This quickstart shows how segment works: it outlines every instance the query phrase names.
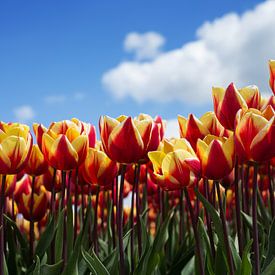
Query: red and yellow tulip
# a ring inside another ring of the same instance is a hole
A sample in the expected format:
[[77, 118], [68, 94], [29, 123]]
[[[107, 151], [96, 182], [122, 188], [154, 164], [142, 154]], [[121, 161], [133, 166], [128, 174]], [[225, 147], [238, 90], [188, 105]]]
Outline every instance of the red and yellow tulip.
[[233, 83], [231, 83], [226, 89], [219, 87], [213, 87], [212, 90], [213, 99], [214, 111], [217, 117], [220, 122], [225, 128], [230, 130], [234, 130], [236, 113], [241, 109], [247, 110], [246, 109], [248, 108], [246, 102], [242, 96]]
[[205, 178], [213, 180], [219, 180], [225, 177], [230, 173], [233, 168], [234, 164], [234, 140], [233, 135], [227, 139], [223, 137], [218, 137], [211, 135], [207, 135], [203, 140], [199, 139], [197, 143], [197, 154], [199, 158], [201, 163], [201, 167], [202, 175]]
[[156, 150], [159, 144], [161, 137], [159, 124], [154, 122], [152, 118], [146, 115], [141, 115], [134, 119], [130, 117], [121, 116], [116, 119], [106, 116], [102, 116], [99, 123], [101, 140], [104, 150], [109, 158], [120, 163], [126, 164], [142, 162], [147, 162], [147, 153], [152, 150]]
[[16, 123], [8, 123], [8, 124], [1, 122], [0, 125], [0, 174], [15, 174], [21, 171], [24, 167], [29, 157], [32, 144], [32, 137], [30, 133], [29, 128], [27, 125]]
[[174, 190], [181, 189], [184, 187], [189, 186], [197, 182], [200, 172], [200, 162], [192, 148], [189, 142], [185, 139], [176, 139], [170, 141], [164, 140], [164, 144], [162, 150], [150, 152], [148, 153], [149, 159], [152, 161], [154, 172], [153, 171], [154, 179], [160, 187], [166, 190]]
[[274, 146], [275, 138], [275, 117], [270, 114], [270, 111], [272, 114], [273, 109], [269, 106], [269, 112], [262, 113], [255, 109], [250, 109], [245, 112], [239, 112], [236, 119], [237, 123], [235, 134], [235, 140], [236, 150], [237, 154], [241, 160], [261, 161], [265, 161], [270, 159], [275, 156], [275, 150]]
[[89, 141], [86, 132], [82, 129], [81, 125], [78, 125], [72, 121], [66, 120], [61, 122], [52, 123], [47, 131], [43, 133], [42, 140], [42, 151], [46, 159], [51, 166], [57, 169], [62, 170], [71, 170], [77, 167], [84, 162], [87, 155], [89, 145]]

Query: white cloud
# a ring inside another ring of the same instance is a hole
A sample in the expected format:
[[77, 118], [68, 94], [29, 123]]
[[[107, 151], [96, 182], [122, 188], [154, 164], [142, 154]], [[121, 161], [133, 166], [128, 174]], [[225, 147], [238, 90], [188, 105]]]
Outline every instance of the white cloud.
[[17, 121], [22, 122], [26, 122], [31, 120], [35, 117], [35, 113], [32, 107], [28, 105], [22, 105], [24, 106], [19, 106], [15, 108], [14, 108], [13, 112], [15, 117]]
[[180, 48], [165, 52], [159, 55], [155, 59], [146, 62], [138, 61], [127, 61], [108, 71], [102, 76], [102, 82], [106, 89], [119, 99], [131, 97], [138, 102], [151, 101], [167, 102], [179, 100], [190, 105], [201, 105], [211, 102], [211, 87], [219, 85], [226, 86], [232, 81], [239, 87], [254, 84], [258, 85], [263, 92], [268, 91], [268, 59], [275, 57], [275, 13], [275, 1], [267, 1], [258, 5], [252, 10], [247, 11], [240, 15], [232, 12], [210, 22], [205, 22], [196, 32], [197, 40], [185, 44]]
[[170, 138], [173, 137], [178, 138], [180, 137], [179, 130], [178, 120], [176, 119], [171, 119], [166, 121], [166, 127], [165, 136], [166, 138]]
[[159, 55], [161, 51], [161, 47], [163, 46], [165, 42], [165, 38], [161, 35], [159, 33], [153, 32], [147, 32], [142, 34], [135, 32], [130, 32], [126, 37], [124, 43], [124, 47], [125, 51], [130, 52], [135, 54], [135, 58], [139, 60], [147, 59], [151, 59], [154, 58]]
[[48, 95], [50, 96], [46, 96], [44, 99], [45, 102], [49, 104], [54, 104], [61, 103], [65, 102], [66, 98], [66, 96], [64, 95]]

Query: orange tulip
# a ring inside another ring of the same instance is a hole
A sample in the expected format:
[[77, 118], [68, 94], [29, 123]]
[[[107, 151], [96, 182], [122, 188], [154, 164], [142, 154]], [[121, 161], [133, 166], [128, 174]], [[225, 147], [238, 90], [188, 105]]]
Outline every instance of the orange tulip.
[[235, 134], [235, 138], [236, 150], [237, 154], [241, 160], [262, 161], [269, 160], [275, 156], [275, 119], [274, 114], [270, 117], [270, 113], [274, 110], [269, 106], [269, 112], [262, 113], [255, 109], [250, 109], [246, 112], [239, 112], [236, 119], [237, 123]]
[[270, 76], [269, 83], [272, 90], [275, 95], [275, 60], [269, 60], [269, 66]]
[[154, 171], [153, 173], [154, 179], [160, 187], [166, 190], [176, 190], [181, 189], [184, 187], [189, 186], [197, 182], [199, 177], [200, 171], [200, 162], [192, 148], [189, 142], [185, 139], [175, 139], [170, 141], [164, 140], [164, 144], [162, 150], [150, 152], [148, 154], [149, 158], [152, 162]]
[[239, 92], [245, 101], [247, 105], [248, 108], [252, 108], [259, 109], [261, 104], [261, 96], [257, 86], [253, 85], [251, 85], [237, 90], [239, 91]]
[[105, 153], [99, 150], [93, 148], [89, 148], [88, 154], [84, 163], [84, 169], [82, 169], [83, 175], [85, 180], [91, 184], [93, 184], [101, 186], [106, 186], [112, 184], [114, 180], [118, 173], [118, 164], [110, 159], [108, 157]]
[[203, 140], [199, 139], [197, 143], [197, 154], [200, 160], [201, 164], [202, 176], [205, 178], [213, 180], [219, 180], [225, 177], [230, 173], [233, 168], [234, 162], [234, 140], [233, 135], [227, 139], [222, 137], [216, 137], [212, 135], [207, 135]]
[[0, 124], [0, 174], [15, 174], [21, 171], [24, 167], [29, 157], [32, 144], [32, 137], [30, 133], [29, 126], [17, 123], [11, 123], [7, 124], [2, 122]]
[[48, 168], [48, 164], [44, 157], [43, 153], [40, 150], [38, 145], [36, 144], [35, 143], [32, 147], [31, 151], [30, 156], [27, 163], [26, 162], [25, 172], [30, 175], [35, 176], [37, 176], [43, 174], [47, 171]]
[[110, 159], [125, 164], [143, 162], [147, 162], [147, 155], [148, 151], [157, 149], [160, 141], [160, 127], [154, 122], [152, 118], [146, 115], [140, 115], [139, 117], [134, 119], [130, 117], [122, 116], [116, 119], [111, 118], [107, 116], [102, 116], [99, 123], [101, 140], [104, 150]]
[[79, 166], [85, 160], [88, 150], [89, 145], [88, 138], [86, 132], [82, 131], [81, 125], [77, 125], [72, 121], [65, 120], [60, 122], [52, 123], [47, 131], [43, 134], [42, 139], [42, 151], [49, 164], [53, 167], [60, 170], [71, 170]]
[[22, 213], [23, 217], [27, 220], [32, 220], [35, 222], [40, 221], [45, 215], [47, 210], [48, 204], [48, 200], [47, 196], [46, 191], [43, 186], [40, 189], [35, 191], [34, 196], [34, 203], [33, 207], [32, 216], [31, 218], [31, 209], [30, 211], [31, 205], [31, 194], [28, 194], [22, 193], [19, 199], [18, 204], [18, 209], [20, 213]]
[[241, 109], [247, 110], [246, 109], [248, 108], [246, 102], [242, 96], [233, 83], [232, 83], [227, 87], [226, 91], [224, 88], [218, 87], [213, 87], [212, 91], [214, 108], [215, 113], [217, 117], [220, 122], [225, 128], [230, 130], [234, 130], [235, 119], [237, 111]]

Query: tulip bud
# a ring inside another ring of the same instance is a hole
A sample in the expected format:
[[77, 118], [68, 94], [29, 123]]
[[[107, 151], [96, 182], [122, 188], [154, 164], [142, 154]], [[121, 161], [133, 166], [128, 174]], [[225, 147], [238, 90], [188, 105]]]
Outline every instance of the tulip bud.
[[112, 184], [114, 180], [118, 173], [118, 164], [107, 157], [107, 156], [104, 152], [97, 150], [93, 148], [89, 148], [88, 154], [84, 163], [83, 169], [82, 170], [84, 179], [91, 184], [94, 184], [102, 186], [106, 186]]
[[236, 122], [237, 120], [237, 124], [235, 134], [235, 138], [236, 150], [237, 154], [241, 160], [262, 161], [270, 160], [271, 158], [275, 156], [275, 150], [274, 146], [275, 138], [275, 119], [274, 115], [269, 121], [264, 117], [261, 112], [255, 109], [250, 109], [246, 112], [238, 112]]
[[260, 109], [261, 100], [261, 96], [257, 86], [253, 85], [251, 85], [246, 87], [245, 87], [238, 90], [241, 95], [245, 101], [249, 109], [250, 108]]
[[27, 163], [26, 162], [25, 172], [30, 175], [35, 176], [41, 175], [42, 174], [46, 172], [48, 168], [48, 164], [45, 159], [37, 144], [34, 144], [32, 147], [31, 151], [30, 156]]
[[1, 123], [0, 136], [0, 174], [16, 174], [20, 172], [24, 167], [29, 157], [32, 144], [32, 137], [30, 133], [29, 126], [17, 123], [8, 123], [10, 124]]
[[234, 130], [235, 118], [237, 112], [241, 109], [247, 109], [247, 105], [244, 99], [236, 88], [234, 84], [232, 83], [227, 87], [226, 91], [224, 88], [218, 87], [213, 87], [212, 90], [214, 109], [214, 111], [217, 117], [220, 122], [225, 128], [230, 130]]
[[163, 151], [157, 151], [149, 152], [148, 155], [153, 165], [154, 170], [153, 177], [156, 181], [159, 186], [166, 190], [176, 190], [181, 189], [184, 187], [189, 186], [197, 182], [199, 177], [200, 169], [200, 163], [191, 146], [186, 139], [179, 139], [174, 147], [174, 151], [168, 152], [167, 154]]
[[19, 199], [18, 204], [18, 208], [20, 213], [22, 213], [23, 217], [28, 220], [32, 220], [35, 222], [39, 221], [43, 218], [46, 213], [48, 204], [48, 201], [45, 189], [44, 188], [40, 188], [40, 190], [35, 192], [34, 195], [34, 202], [32, 214], [32, 218], [31, 215], [31, 209], [30, 211], [31, 205], [31, 194], [28, 194], [22, 193]]
[[185, 138], [189, 141], [193, 148], [197, 147], [196, 146], [196, 143], [199, 138], [204, 138], [208, 133], [209, 135], [209, 131], [203, 123], [192, 114], [190, 114], [187, 120], [185, 117], [178, 115], [178, 120], [180, 131], [180, 137]]
[[219, 137], [211, 136], [213, 135], [207, 135], [203, 140], [199, 139], [197, 143], [197, 154], [199, 158], [201, 163], [202, 175], [205, 178], [213, 180], [221, 180], [229, 174], [233, 168], [234, 162], [234, 140], [233, 136], [229, 137], [228, 139]]

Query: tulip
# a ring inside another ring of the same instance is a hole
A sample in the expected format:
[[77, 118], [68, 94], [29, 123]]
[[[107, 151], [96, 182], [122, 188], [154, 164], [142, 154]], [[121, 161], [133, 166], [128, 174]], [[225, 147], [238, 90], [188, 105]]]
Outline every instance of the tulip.
[[227, 87], [226, 91], [224, 88], [218, 87], [213, 87], [212, 90], [214, 109], [214, 111], [217, 117], [220, 122], [225, 128], [230, 130], [234, 130], [235, 118], [236, 114], [238, 110], [242, 109], [246, 110], [248, 108], [246, 102], [237, 89], [233, 83], [232, 83]]
[[30, 221], [32, 220], [36, 222], [40, 221], [45, 215], [47, 210], [48, 204], [48, 200], [45, 188], [43, 187], [40, 188], [34, 192], [34, 203], [32, 211], [31, 210], [31, 194], [28, 194], [22, 193], [18, 201], [18, 206], [19, 212], [23, 214], [24, 218]]
[[102, 143], [104, 150], [110, 159], [118, 162], [124, 164], [147, 162], [147, 155], [148, 151], [157, 149], [161, 138], [160, 135], [160, 127], [154, 122], [152, 118], [146, 115], [140, 115], [139, 117], [134, 119], [130, 117], [122, 116], [116, 119], [111, 118], [107, 116], [102, 116], [99, 123], [100, 133]]
[[261, 112], [255, 109], [250, 109], [246, 112], [239, 112], [237, 116], [237, 124], [235, 132], [235, 140], [236, 150], [237, 154], [242, 161], [246, 160], [255, 161], [259, 162], [269, 160], [275, 156], [275, 150], [274, 146], [275, 138], [275, 119], [274, 114], [269, 120], [265, 118]]
[[82, 131], [81, 126], [76, 124], [71, 121], [59, 121], [61, 122], [52, 123], [47, 131], [43, 134], [42, 139], [42, 151], [46, 159], [51, 166], [59, 170], [71, 170], [78, 167], [85, 160], [88, 150], [88, 137], [86, 132]]
[[[164, 151], [157, 151], [149, 152], [148, 155], [153, 165], [154, 173], [153, 172], [154, 178], [159, 185], [161, 187], [166, 190], [179, 190], [185, 187], [192, 185], [197, 182], [199, 177], [200, 171], [200, 162], [192, 148], [189, 142], [185, 139], [177, 139], [179, 140], [174, 140], [174, 144], [171, 144], [164, 146]], [[171, 146], [170, 150], [166, 150], [169, 145]]]
[[29, 157], [32, 144], [32, 137], [29, 130], [29, 127], [25, 125], [17, 123], [13, 123], [7, 124], [2, 122], [0, 128], [0, 174], [16, 174], [20, 172], [24, 167]]
[[192, 114], [190, 114], [187, 120], [185, 117], [178, 115], [178, 121], [180, 130], [180, 134], [181, 138], [185, 138], [189, 141], [193, 148], [195, 148], [197, 140], [197, 139], [202, 138], [208, 134], [209, 134], [209, 131], [205, 125], [198, 119]]
[[101, 186], [106, 186], [112, 184], [114, 180], [118, 173], [118, 164], [110, 159], [108, 157], [105, 153], [99, 150], [93, 148], [89, 148], [87, 157], [86, 158], [84, 164], [83, 175], [85, 180], [91, 184], [95, 184]]
[[269, 81], [270, 87], [274, 94], [275, 96], [275, 60], [269, 60], [269, 65], [270, 77]]
[[199, 139], [197, 143], [197, 154], [199, 158], [201, 163], [202, 175], [205, 178], [213, 180], [220, 180], [225, 177], [230, 173], [233, 168], [234, 162], [234, 140], [233, 136], [229, 137], [228, 139], [220, 137], [216, 137], [212, 135], [207, 135], [203, 140]]
[[[16, 184], [16, 175], [8, 175], [6, 176], [5, 189], [5, 197], [12, 196], [12, 195], [14, 192]], [[3, 175], [0, 175], [0, 182], [2, 182]]]
[[239, 91], [239, 92], [245, 101], [248, 107], [248, 108], [252, 108], [259, 109], [261, 104], [261, 96], [257, 86], [253, 85], [251, 85], [237, 90]]
[[40, 150], [38, 145], [36, 144], [35, 143], [32, 147], [31, 151], [30, 156], [27, 163], [26, 162], [25, 172], [30, 175], [35, 176], [37, 176], [46, 173], [46, 172], [48, 168], [48, 164], [45, 159], [44, 156]]

